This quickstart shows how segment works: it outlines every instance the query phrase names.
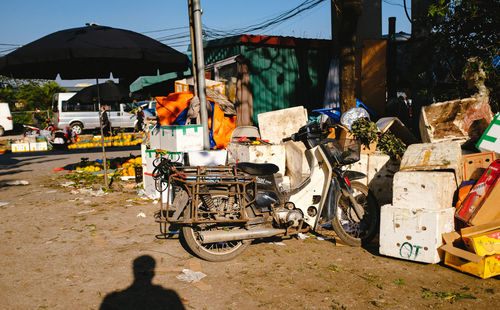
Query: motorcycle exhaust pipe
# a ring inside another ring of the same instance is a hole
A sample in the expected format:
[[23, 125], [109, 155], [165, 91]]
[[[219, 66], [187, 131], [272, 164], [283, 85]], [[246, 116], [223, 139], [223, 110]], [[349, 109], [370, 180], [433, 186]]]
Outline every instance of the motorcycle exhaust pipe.
[[202, 244], [229, 241], [242, 240], [264, 238], [286, 233], [285, 229], [266, 228], [244, 229], [240, 228], [238, 229], [234, 229], [230, 231], [219, 230], [213, 231], [205, 231], [198, 233]]

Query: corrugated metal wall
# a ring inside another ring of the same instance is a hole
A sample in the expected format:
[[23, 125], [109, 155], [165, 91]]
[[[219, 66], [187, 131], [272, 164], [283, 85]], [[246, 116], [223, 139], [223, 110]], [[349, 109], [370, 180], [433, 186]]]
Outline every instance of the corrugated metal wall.
[[253, 94], [254, 122], [257, 123], [257, 115], [260, 113], [302, 105], [309, 110], [322, 107], [325, 85], [329, 66], [330, 58], [328, 49], [313, 49], [306, 46], [295, 47], [263, 46], [240, 44], [232, 46], [206, 48], [204, 52], [206, 65], [233, 56], [240, 54], [247, 58], [250, 64], [250, 80]]

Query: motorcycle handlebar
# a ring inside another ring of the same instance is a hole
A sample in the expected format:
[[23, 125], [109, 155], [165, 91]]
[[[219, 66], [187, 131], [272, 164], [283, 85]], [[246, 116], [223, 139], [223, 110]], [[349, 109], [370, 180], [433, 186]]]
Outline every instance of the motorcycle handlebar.
[[282, 142], [286, 142], [292, 140], [292, 137], [285, 137], [287, 138], [283, 138], [282, 141]]

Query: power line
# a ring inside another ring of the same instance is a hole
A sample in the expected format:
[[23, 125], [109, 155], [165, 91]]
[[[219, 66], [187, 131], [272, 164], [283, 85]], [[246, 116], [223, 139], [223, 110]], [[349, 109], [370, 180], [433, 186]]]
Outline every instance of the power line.
[[[314, 8], [327, 0], [305, 0], [297, 6], [273, 16], [260, 22], [244, 27], [228, 30], [217, 29], [203, 24], [203, 37], [206, 39], [213, 39], [244, 34], [266, 29], [269, 30], [286, 21], [303, 13], [304, 12]], [[186, 32], [177, 33], [156, 38], [156, 40], [164, 42], [165, 41], [172, 41], [186, 39], [190, 38], [190, 34], [187, 30]], [[142, 33], [153, 33], [176, 30], [182, 29], [186, 29], [186, 27], [176, 27], [174, 28], [170, 28], [145, 32]]]
[[[401, 8], [405, 8], [405, 6], [401, 4], [392, 2], [388, 0], [381, 0], [384, 2], [389, 5], [403, 7]], [[406, 0], [402, 0], [404, 1]]]

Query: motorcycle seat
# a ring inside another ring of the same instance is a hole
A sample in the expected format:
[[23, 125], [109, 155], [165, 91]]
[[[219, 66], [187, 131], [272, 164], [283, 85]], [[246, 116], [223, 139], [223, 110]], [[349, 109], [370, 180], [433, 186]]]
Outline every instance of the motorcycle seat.
[[236, 164], [237, 168], [248, 174], [258, 176], [271, 175], [276, 173], [279, 171], [279, 167], [277, 165], [270, 163], [255, 163], [245, 162], [241, 162]]

